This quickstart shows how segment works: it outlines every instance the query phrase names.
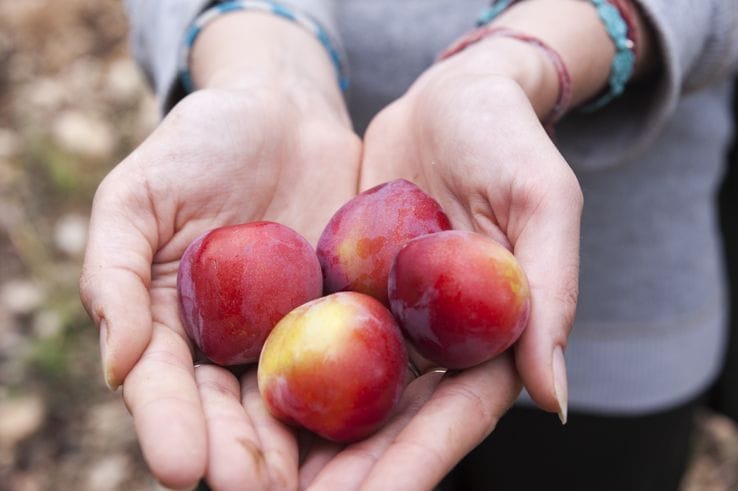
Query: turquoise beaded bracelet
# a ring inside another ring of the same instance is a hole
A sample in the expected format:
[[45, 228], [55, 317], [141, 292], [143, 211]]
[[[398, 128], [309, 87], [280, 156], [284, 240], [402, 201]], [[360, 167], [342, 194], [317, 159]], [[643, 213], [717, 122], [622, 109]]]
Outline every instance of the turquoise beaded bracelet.
[[336, 71], [339, 87], [344, 91], [348, 88], [349, 82], [344, 62], [327, 32], [316, 20], [304, 13], [296, 11], [276, 2], [269, 0], [233, 0], [218, 3], [198, 16], [188, 29], [185, 36], [183, 48], [180, 53], [178, 64], [179, 77], [185, 89], [190, 92], [195, 89], [189, 67], [191, 49], [197, 37], [205, 26], [219, 16], [232, 12], [248, 10], [255, 10], [273, 14], [296, 23], [315, 35], [326, 50]]
[[483, 11], [477, 18], [477, 26], [480, 27], [490, 23], [493, 20], [505, 10], [518, 0], [492, 0], [490, 6]]
[[593, 111], [601, 108], [623, 93], [627, 83], [633, 75], [635, 64], [635, 43], [628, 37], [629, 32], [628, 25], [620, 10], [608, 0], [590, 0], [597, 10], [598, 14], [606, 29], [615, 47], [616, 51], [612, 61], [609, 82], [609, 91], [594, 101], [583, 107], [584, 111]]

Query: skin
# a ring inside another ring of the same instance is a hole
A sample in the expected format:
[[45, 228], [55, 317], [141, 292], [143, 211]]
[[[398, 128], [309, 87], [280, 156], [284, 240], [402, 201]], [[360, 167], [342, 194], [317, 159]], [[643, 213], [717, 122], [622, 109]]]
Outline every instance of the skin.
[[[82, 301], [100, 330], [104, 373], [111, 388], [123, 384], [123, 397], [132, 414], [143, 452], [154, 476], [170, 487], [185, 488], [204, 476], [215, 489], [429, 489], [486, 436], [517, 397], [522, 383], [541, 408], [566, 416], [566, 378], [562, 354], [573, 319], [577, 294], [579, 226], [583, 198], [575, 177], [540, 124], [558, 98], [558, 79], [551, 63], [536, 47], [511, 39], [489, 38], [428, 69], [402, 97], [383, 110], [368, 128], [363, 149], [352, 131], [326, 52], [312, 36], [290, 22], [255, 12], [227, 15], [209, 24], [195, 43], [192, 68], [198, 90], [181, 102], [146, 141], [104, 179], [95, 198], [81, 283]], [[356, 192], [395, 178], [410, 178], [442, 204], [455, 228], [482, 232], [509, 245], [528, 277], [531, 289], [531, 320], [515, 349], [515, 360], [508, 354], [451, 376], [432, 371], [410, 382], [390, 423], [365, 441], [346, 446], [306, 438], [270, 417], [258, 394], [254, 369], [238, 378], [226, 369], [206, 365], [193, 368], [192, 349], [178, 318], [175, 283], [177, 263], [190, 240], [216, 226], [266, 219], [286, 224], [315, 242], [333, 212]], [[540, 37], [561, 54], [571, 73], [575, 105], [597, 95], [606, 84], [613, 47], [591, 3], [574, 0], [533, 0], [517, 3], [494, 23]], [[649, 35], [639, 18], [642, 32], [637, 75], [647, 72], [652, 64]]]

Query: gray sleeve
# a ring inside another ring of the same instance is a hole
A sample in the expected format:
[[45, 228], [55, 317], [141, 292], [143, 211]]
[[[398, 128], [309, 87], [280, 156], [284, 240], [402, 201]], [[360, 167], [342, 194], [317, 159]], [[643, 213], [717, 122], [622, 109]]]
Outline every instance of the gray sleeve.
[[146, 74], [157, 96], [162, 113], [167, 111], [182, 94], [177, 85], [177, 61], [186, 29], [207, 4], [210, 0], [125, 0], [125, 6], [129, 17], [130, 29], [130, 42], [133, 55]]
[[[184, 96], [185, 92], [178, 79], [177, 62], [187, 28], [210, 2], [209, 0], [124, 0], [130, 23], [130, 41], [133, 55], [146, 74], [156, 94], [162, 114], [167, 112], [180, 99]], [[338, 42], [334, 19], [334, 0], [291, 0], [283, 3], [310, 15], [322, 25], [334, 39]]]
[[604, 108], [590, 115], [575, 110], [557, 128], [559, 147], [568, 160], [576, 161], [578, 168], [599, 168], [627, 160], [637, 155], [654, 139], [673, 112], [682, 97], [694, 92], [706, 89], [734, 75], [738, 64], [738, 0], [636, 0], [655, 33], [655, 51], [661, 67], [658, 73], [647, 80], [637, 81], [628, 86], [624, 94]]

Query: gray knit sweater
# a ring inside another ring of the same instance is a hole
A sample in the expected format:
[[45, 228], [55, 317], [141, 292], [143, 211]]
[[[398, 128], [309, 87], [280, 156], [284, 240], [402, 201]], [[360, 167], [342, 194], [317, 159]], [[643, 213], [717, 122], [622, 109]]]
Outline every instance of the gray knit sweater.
[[[738, 62], [738, 0], [639, 0], [657, 33], [659, 54], [665, 69], [655, 83], [630, 86], [625, 95], [595, 115], [570, 114], [557, 128], [557, 144], [579, 178], [585, 197], [582, 233], [580, 296], [576, 322], [567, 353], [571, 408], [610, 414], [633, 414], [666, 408], [699, 394], [713, 379], [723, 360], [726, 310], [724, 276], [715, 211], [715, 190], [723, 171], [732, 125], [728, 103], [730, 82]], [[488, 0], [342, 0], [291, 0], [286, 2], [312, 14], [339, 40], [348, 60], [352, 85], [346, 97], [357, 130], [362, 132], [375, 112], [400, 95], [432, 61], [436, 53], [473, 26], [477, 14], [488, 4]], [[185, 29], [207, 0], [126, 0], [132, 24], [132, 43], [135, 55], [151, 79], [165, 111], [180, 97], [175, 68]]]

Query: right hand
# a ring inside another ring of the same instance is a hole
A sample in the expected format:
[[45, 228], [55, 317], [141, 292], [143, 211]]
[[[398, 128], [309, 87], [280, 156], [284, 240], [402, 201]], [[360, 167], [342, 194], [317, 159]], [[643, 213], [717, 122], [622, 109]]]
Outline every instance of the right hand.
[[204, 90], [193, 93], [176, 106], [146, 141], [111, 172], [99, 186], [93, 204], [88, 243], [80, 284], [83, 304], [99, 329], [105, 381], [112, 389], [122, 384], [125, 402], [134, 419], [143, 454], [153, 474], [164, 484], [177, 489], [195, 484], [204, 474], [216, 481], [228, 481], [230, 462], [240, 475], [258, 476], [263, 463], [247, 459], [262, 452], [248, 447], [248, 417], [236, 398], [218, 396], [239, 385], [233, 375], [225, 369], [210, 366], [195, 378], [193, 346], [183, 329], [178, 310], [176, 277], [179, 261], [187, 245], [199, 235], [215, 227], [258, 220], [271, 220], [290, 226], [314, 243], [333, 212], [356, 193], [361, 146], [344, 112], [330, 111], [316, 91], [299, 93], [272, 80], [240, 85], [239, 90]]

